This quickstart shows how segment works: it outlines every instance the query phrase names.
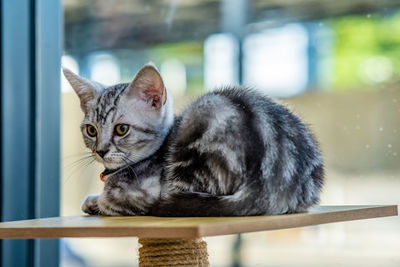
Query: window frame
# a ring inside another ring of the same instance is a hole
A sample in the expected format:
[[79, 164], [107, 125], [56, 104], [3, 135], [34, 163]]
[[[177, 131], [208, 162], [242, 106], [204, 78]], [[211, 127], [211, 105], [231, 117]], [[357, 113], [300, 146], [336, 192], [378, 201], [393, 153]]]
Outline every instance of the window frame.
[[[57, 216], [59, 215], [60, 187], [60, 82], [62, 16], [61, 1], [45, 0], [16, 0], [1, 2], [1, 127], [1, 181], [0, 185], [1, 203], [1, 221], [8, 221]], [[59, 266], [59, 241], [50, 239], [37, 239], [35, 240], [2, 240], [0, 254], [0, 266]]]

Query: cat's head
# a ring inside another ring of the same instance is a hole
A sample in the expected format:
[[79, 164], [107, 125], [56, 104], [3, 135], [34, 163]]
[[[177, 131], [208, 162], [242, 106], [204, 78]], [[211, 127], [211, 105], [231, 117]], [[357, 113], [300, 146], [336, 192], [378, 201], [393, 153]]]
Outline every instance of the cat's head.
[[88, 80], [73, 73], [67, 69], [63, 69], [64, 74], [80, 99], [81, 108], [85, 114], [81, 129], [86, 146], [93, 152], [97, 161], [102, 162], [107, 169], [115, 169], [128, 164], [137, 162], [153, 154], [161, 145], [173, 122], [172, 96], [168, 93], [161, 76], [155, 66], [147, 63], [137, 74], [131, 83], [106, 86], [96, 82]]

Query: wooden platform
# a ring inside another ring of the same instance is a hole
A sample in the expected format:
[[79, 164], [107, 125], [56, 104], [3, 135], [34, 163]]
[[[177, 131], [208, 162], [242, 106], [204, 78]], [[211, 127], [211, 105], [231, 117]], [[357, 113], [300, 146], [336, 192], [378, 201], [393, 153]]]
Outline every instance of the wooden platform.
[[145, 216], [129, 217], [71, 216], [9, 222], [0, 223], [0, 238], [22, 238], [26, 239], [37, 238], [90, 237], [131, 237], [164, 238], [192, 238], [250, 232], [282, 229], [329, 223], [398, 215], [397, 204], [387, 206], [317, 206], [307, 213], [271, 216], [238, 217], [178, 218], [165, 218]]

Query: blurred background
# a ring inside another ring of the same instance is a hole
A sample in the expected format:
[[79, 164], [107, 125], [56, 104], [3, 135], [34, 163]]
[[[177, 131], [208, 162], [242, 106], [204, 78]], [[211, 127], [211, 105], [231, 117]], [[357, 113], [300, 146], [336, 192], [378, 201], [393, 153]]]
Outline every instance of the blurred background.
[[[64, 50], [62, 64], [84, 77], [109, 85], [132, 80], [138, 69], [146, 62], [153, 61], [159, 68], [167, 86], [174, 96], [176, 113], [181, 112], [185, 106], [199, 95], [222, 85], [241, 85], [255, 88], [285, 104], [309, 124], [321, 146], [326, 164], [327, 176], [321, 204], [331, 205], [352, 204], [395, 204], [400, 202], [400, 2], [395, 0], [335, 0], [275, 0], [271, 1], [251, 0], [134, 0], [63, 0], [64, 12]], [[386, 218], [242, 235], [207, 238], [212, 266], [400, 266], [400, 219]], [[86, 195], [101, 192], [102, 184], [99, 178], [102, 166], [82, 160], [85, 150], [79, 128], [83, 114], [80, 109], [78, 99], [64, 78], [62, 82], [62, 148], [61, 215], [81, 215], [80, 206]], [[61, 266], [130, 266], [137, 263], [137, 239], [63, 239]]]

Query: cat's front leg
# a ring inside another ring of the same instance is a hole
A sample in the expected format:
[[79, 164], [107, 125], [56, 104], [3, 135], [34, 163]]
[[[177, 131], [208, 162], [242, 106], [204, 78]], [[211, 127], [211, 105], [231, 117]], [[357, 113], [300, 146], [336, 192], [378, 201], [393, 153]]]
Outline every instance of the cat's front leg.
[[152, 205], [159, 200], [161, 188], [159, 176], [141, 177], [141, 179], [126, 179], [126, 177], [121, 177], [115, 176], [108, 179], [105, 184], [104, 190], [101, 195], [99, 195], [97, 202], [98, 208], [101, 215], [112, 216], [128, 216], [147, 215]]
[[90, 215], [100, 215], [100, 212], [98, 204], [99, 195], [88, 195], [84, 202], [83, 203], [81, 208], [83, 212], [84, 212]]
[[107, 191], [106, 191], [99, 195], [88, 195], [83, 203], [81, 208], [83, 212], [84, 212], [90, 215], [116, 216], [133, 215], [131, 214], [125, 214], [125, 212], [117, 207], [114, 202], [107, 197]]

